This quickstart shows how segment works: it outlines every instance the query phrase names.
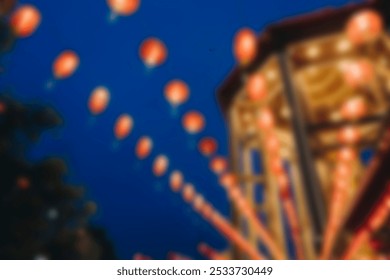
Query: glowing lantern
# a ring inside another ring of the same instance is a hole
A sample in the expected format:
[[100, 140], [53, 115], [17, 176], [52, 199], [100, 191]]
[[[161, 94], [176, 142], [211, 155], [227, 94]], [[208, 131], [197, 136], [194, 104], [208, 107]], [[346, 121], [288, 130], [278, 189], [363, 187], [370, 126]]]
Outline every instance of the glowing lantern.
[[138, 9], [140, 5], [140, 0], [107, 0], [107, 2], [110, 8], [114, 13], [119, 15], [126, 16], [130, 15], [136, 12]]
[[275, 174], [280, 174], [284, 172], [283, 162], [281, 158], [277, 157], [276, 157], [271, 160], [271, 171]]
[[257, 123], [260, 128], [266, 130], [272, 129], [274, 125], [274, 117], [272, 111], [268, 108], [263, 108], [258, 115], [257, 119]]
[[23, 5], [15, 11], [12, 15], [10, 20], [10, 24], [16, 36], [21, 37], [27, 37], [33, 34], [39, 25], [41, 21], [41, 17], [40, 13], [34, 6], [30, 5]]
[[182, 120], [182, 124], [186, 131], [190, 134], [194, 134], [198, 133], [204, 129], [205, 124], [205, 120], [202, 114], [196, 111], [190, 111], [183, 116]]
[[365, 86], [371, 82], [373, 80], [374, 76], [374, 68], [370, 61], [363, 59], [361, 59], [361, 60], [344, 64], [342, 68], [342, 69], [346, 83], [353, 88], [355, 88]]
[[338, 134], [338, 138], [341, 143], [346, 144], [354, 144], [358, 141], [359, 141], [361, 135], [360, 134], [359, 130], [355, 127], [348, 126], [340, 130]]
[[196, 194], [194, 188], [192, 184], [185, 184], [183, 188], [183, 193], [182, 191], [183, 199], [188, 203], [192, 202]]
[[169, 162], [168, 158], [164, 155], [160, 155], [156, 157], [153, 163], [153, 172], [156, 177], [160, 177], [164, 175], [166, 172], [168, 168]]
[[204, 203], [204, 199], [203, 196], [199, 195], [196, 195], [193, 201], [193, 209], [194, 207], [195, 211], [200, 212], [205, 202]]
[[287, 176], [284, 172], [282, 173], [278, 176], [277, 180], [279, 187], [280, 191], [283, 192], [287, 191], [289, 188], [289, 181]]
[[227, 170], [228, 164], [225, 158], [220, 156], [217, 156], [213, 158], [210, 163], [210, 168], [214, 173], [219, 174], [220, 174]]
[[188, 100], [189, 96], [189, 89], [188, 85], [184, 82], [180, 80], [173, 80], [166, 85], [164, 91], [165, 97], [170, 104], [175, 107], [180, 105], [184, 103]]
[[349, 147], [343, 147], [338, 153], [338, 159], [341, 161], [349, 162], [352, 161], [357, 158], [355, 150]]
[[16, 184], [18, 188], [24, 190], [29, 188], [30, 186], [30, 180], [26, 177], [22, 176], [17, 178]]
[[212, 207], [209, 203], [205, 202], [202, 207], [200, 211], [200, 212], [204, 219], [210, 219], [213, 214], [214, 211]]
[[114, 127], [114, 131], [115, 137], [119, 140], [121, 140], [125, 138], [130, 134], [133, 127], [133, 121], [132, 117], [127, 114], [121, 114], [117, 119]]
[[110, 94], [107, 88], [103, 87], [97, 87], [92, 93], [89, 98], [88, 107], [90, 111], [93, 115], [97, 115], [102, 113], [103, 112], [104, 112], [108, 105], [110, 98]]
[[249, 98], [254, 101], [260, 100], [266, 97], [267, 93], [267, 82], [265, 77], [260, 73], [255, 73], [250, 76], [246, 84], [246, 91], [248, 95]]
[[356, 14], [351, 18], [347, 24], [346, 29], [346, 33], [349, 40], [354, 44], [358, 45], [376, 40], [379, 37], [383, 30], [383, 21], [380, 15], [376, 12], [372, 10], [365, 10]]
[[4, 114], [7, 110], [7, 107], [5, 103], [4, 102], [0, 102], [0, 114]]
[[249, 64], [256, 57], [257, 51], [257, 41], [255, 33], [250, 29], [246, 28], [242, 29], [236, 33], [234, 41], [233, 51], [236, 59], [240, 64], [245, 65]]
[[149, 156], [153, 147], [153, 143], [152, 139], [146, 136], [142, 136], [138, 141], [136, 145], [135, 152], [137, 158], [141, 160], [144, 159]]
[[219, 184], [228, 189], [234, 187], [237, 183], [236, 177], [233, 174], [229, 173], [225, 173], [220, 176]]
[[139, 52], [141, 58], [145, 65], [149, 67], [155, 67], [160, 65], [164, 63], [167, 57], [167, 51], [166, 47], [164, 43], [158, 39], [154, 38], [149, 38], [145, 40], [141, 43], [141, 44]]
[[181, 172], [176, 170], [172, 172], [170, 176], [170, 185], [171, 189], [175, 192], [178, 192], [181, 188], [183, 184], [183, 176]]
[[357, 97], [349, 100], [342, 106], [341, 110], [341, 114], [345, 119], [352, 120], [358, 119], [362, 117], [366, 114], [367, 110], [367, 107], [365, 102], [363, 98]]
[[205, 156], [210, 156], [214, 154], [216, 152], [218, 145], [215, 139], [210, 137], [207, 137], [203, 138], [199, 141], [198, 148], [201, 154]]
[[335, 171], [336, 178], [344, 180], [350, 177], [352, 170], [350, 166], [350, 165], [344, 163], [341, 163], [337, 164]]
[[273, 134], [266, 136], [265, 142], [265, 146], [267, 153], [274, 154], [275, 154], [279, 151], [280, 147], [280, 143], [278, 138]]
[[63, 52], [62, 52], [55, 60], [53, 64], [53, 72], [56, 79], [64, 79], [70, 77], [75, 72], [79, 65], [79, 58], [77, 54], [73, 51], [68, 50]]

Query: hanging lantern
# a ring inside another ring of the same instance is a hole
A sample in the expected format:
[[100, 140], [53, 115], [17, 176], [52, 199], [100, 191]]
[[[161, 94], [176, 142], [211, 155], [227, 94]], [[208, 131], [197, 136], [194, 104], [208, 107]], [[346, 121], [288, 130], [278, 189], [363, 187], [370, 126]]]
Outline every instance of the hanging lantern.
[[349, 100], [342, 106], [341, 110], [341, 114], [345, 119], [350, 120], [355, 120], [361, 118], [365, 116], [367, 112], [367, 107], [364, 99], [360, 97], [356, 97]]
[[274, 134], [269, 134], [271, 135], [267, 135], [265, 139], [265, 148], [268, 154], [269, 153], [271, 155], [275, 155], [279, 152], [280, 146], [280, 142], [276, 135]]
[[107, 2], [112, 12], [118, 15], [125, 16], [131, 15], [137, 11], [140, 5], [140, 0], [107, 0]]
[[135, 152], [137, 158], [141, 160], [147, 158], [150, 154], [153, 147], [153, 143], [152, 139], [146, 136], [142, 136], [138, 141], [136, 145]]
[[350, 165], [345, 163], [338, 163], [335, 169], [335, 175], [337, 179], [348, 180], [346, 179], [350, 178], [352, 171], [352, 169]]
[[199, 151], [202, 155], [207, 157], [212, 155], [216, 152], [218, 145], [215, 139], [211, 137], [205, 137], [201, 139], [198, 144], [198, 149]]
[[189, 96], [189, 89], [188, 85], [184, 82], [180, 80], [174, 80], [170, 82], [165, 86], [164, 92], [166, 100], [172, 105], [170, 106], [176, 107], [184, 103], [188, 100]]
[[273, 158], [272, 158], [270, 163], [271, 165], [271, 171], [275, 174], [282, 174], [284, 171], [283, 162], [281, 158], [279, 157], [275, 157]]
[[252, 101], [256, 101], [261, 100], [265, 98], [267, 94], [267, 81], [265, 77], [260, 73], [255, 73], [251, 75], [250, 75], [246, 84], [246, 91], [248, 96]]
[[374, 41], [374, 40], [378, 39], [383, 30], [384, 26], [383, 25], [383, 21], [380, 15], [376, 11], [370, 10], [363, 10], [354, 15], [348, 22], [346, 28], [346, 33], [348, 38], [353, 44], [358, 45]]
[[23, 176], [21, 176], [17, 178], [16, 185], [19, 189], [24, 190], [25, 190], [29, 188], [30, 188], [30, 181], [27, 177]]
[[289, 180], [287, 174], [284, 173], [286, 172], [281, 172], [280, 175], [277, 176], [277, 181], [281, 195], [283, 195], [287, 192], [285, 191], [289, 191]]
[[178, 192], [181, 188], [183, 184], [183, 176], [181, 172], [177, 170], [176, 170], [172, 172], [170, 176], [170, 185], [171, 189], [175, 192]]
[[103, 87], [96, 87], [89, 98], [88, 107], [90, 111], [93, 115], [97, 115], [103, 113], [106, 109], [108, 105], [110, 98], [110, 93], [107, 88]]
[[263, 108], [259, 113], [257, 117], [257, 123], [259, 127], [260, 128], [264, 130], [269, 130], [273, 128], [274, 126], [274, 117], [272, 111], [268, 108]]
[[140, 47], [139, 54], [142, 60], [147, 67], [155, 67], [159, 66], [164, 63], [167, 58], [167, 49], [164, 43], [158, 39], [154, 38], [148, 38], [142, 42]]
[[63, 52], [55, 59], [55, 60], [53, 64], [53, 73], [55, 78], [58, 79], [64, 79], [70, 77], [75, 72], [79, 65], [79, 58], [77, 54], [73, 51], [68, 50]]
[[246, 65], [253, 61], [256, 56], [257, 52], [257, 41], [255, 33], [250, 29], [246, 28], [244, 28], [237, 32], [235, 36], [233, 49], [234, 55], [237, 61], [242, 65]]
[[225, 158], [220, 156], [217, 156], [213, 158], [210, 163], [210, 169], [215, 173], [219, 175], [220, 174], [224, 172], [228, 168], [228, 164]]
[[199, 212], [201, 211], [203, 206], [205, 202], [203, 196], [202, 196], [198, 194], [197, 194], [193, 200], [193, 207], [195, 211]]
[[114, 128], [114, 132], [115, 136], [118, 140], [122, 140], [128, 136], [130, 134], [133, 127], [133, 120], [131, 116], [127, 114], [121, 114], [117, 119]]
[[182, 194], [183, 196], [184, 201], [188, 202], [186, 203], [191, 203], [195, 197], [196, 194], [194, 188], [192, 184], [185, 184], [183, 188]]
[[359, 130], [356, 127], [350, 126], [344, 128], [339, 131], [338, 136], [339, 141], [343, 144], [354, 144], [360, 140], [360, 134]]
[[39, 25], [41, 21], [41, 15], [38, 9], [31, 5], [23, 5], [15, 11], [12, 15], [10, 19], [10, 25], [16, 36], [21, 37], [26, 37], [30, 36], [35, 32]]
[[202, 114], [196, 111], [190, 111], [183, 116], [182, 120], [182, 124], [185, 130], [190, 134], [195, 134], [200, 132], [204, 129], [205, 125], [205, 120]]
[[344, 162], [349, 162], [355, 160], [357, 157], [356, 153], [354, 149], [350, 147], [345, 147], [341, 149], [338, 152], [337, 158], [341, 161]]
[[153, 173], [156, 177], [160, 177], [164, 175], [166, 172], [168, 168], [169, 162], [168, 158], [164, 155], [160, 155], [156, 157], [153, 163]]
[[237, 185], [237, 180], [235, 176], [231, 173], [225, 173], [220, 176], [219, 184], [227, 189], [229, 189]]
[[360, 59], [360, 60], [348, 63], [343, 64], [342, 67], [345, 82], [352, 88], [356, 88], [368, 85], [374, 78], [374, 72], [375, 74], [374, 68], [370, 61], [364, 59]]
[[4, 114], [7, 110], [7, 107], [5, 103], [4, 102], [0, 102], [0, 114]]
[[203, 217], [203, 218], [207, 220], [210, 219], [214, 212], [213, 208], [209, 203], [205, 202], [204, 202], [202, 207], [201, 208], [200, 213]]

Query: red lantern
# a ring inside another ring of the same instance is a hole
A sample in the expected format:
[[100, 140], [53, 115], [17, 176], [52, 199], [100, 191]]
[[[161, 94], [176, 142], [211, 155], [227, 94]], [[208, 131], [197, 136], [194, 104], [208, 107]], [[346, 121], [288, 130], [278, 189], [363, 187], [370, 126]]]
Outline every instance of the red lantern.
[[357, 156], [355, 150], [349, 147], [345, 147], [341, 149], [340, 149], [337, 156], [340, 161], [345, 162], [349, 162], [355, 160]]
[[184, 82], [180, 80], [173, 80], [166, 85], [165, 88], [164, 92], [166, 100], [173, 106], [175, 107], [180, 105], [184, 103], [188, 100], [189, 96], [189, 89], [188, 85]]
[[169, 162], [168, 158], [164, 155], [160, 155], [156, 157], [153, 163], [153, 173], [156, 177], [160, 177], [164, 175], [166, 172], [168, 168]]
[[5, 103], [4, 102], [0, 102], [0, 114], [4, 114], [7, 110], [7, 107]]
[[273, 128], [274, 126], [274, 116], [272, 112], [269, 108], [265, 108], [263, 109], [262, 109], [257, 117], [257, 121], [259, 128], [263, 129], [264, 130], [269, 130]]
[[205, 120], [202, 114], [196, 111], [190, 111], [183, 116], [182, 120], [182, 124], [186, 131], [190, 134], [195, 134], [201, 132], [204, 128], [205, 124]]
[[181, 188], [183, 184], [183, 176], [181, 172], [177, 170], [176, 170], [172, 172], [170, 176], [170, 185], [171, 189], [175, 192], [178, 192]]
[[205, 202], [204, 203], [202, 207], [200, 212], [204, 219], [210, 219], [213, 214], [213, 212], [214, 212], [212, 207], [209, 203]]
[[192, 184], [185, 184], [183, 188], [183, 192], [182, 193], [184, 201], [188, 202], [186, 203], [191, 203], [195, 197], [196, 194], [194, 188]]
[[160, 65], [164, 63], [167, 57], [167, 49], [164, 43], [158, 39], [154, 38], [149, 38], [145, 40], [141, 43], [141, 44], [139, 52], [141, 58], [145, 65], [149, 67], [155, 67]]
[[356, 88], [368, 85], [374, 78], [375, 73], [374, 68], [371, 62], [365, 59], [362, 59], [357, 61], [344, 64], [342, 70], [344, 74], [344, 78], [346, 82], [350, 87], [355, 88]]
[[349, 126], [340, 130], [338, 134], [338, 138], [341, 143], [346, 144], [354, 144], [359, 141], [359, 140], [361, 136], [360, 131], [355, 127]]
[[278, 152], [280, 148], [280, 144], [279, 140], [275, 134], [269, 134], [271, 135], [267, 135], [265, 139], [265, 146], [266, 152], [271, 154], [272, 155], [276, 155]]
[[64, 79], [70, 77], [75, 72], [79, 65], [79, 58], [77, 54], [73, 51], [68, 50], [63, 52], [55, 59], [55, 60], [53, 64], [53, 73], [56, 79]]
[[39, 11], [34, 6], [30, 5], [23, 5], [15, 11], [12, 15], [10, 19], [10, 25], [17, 37], [27, 37], [33, 34], [38, 27], [41, 21], [41, 15]]
[[210, 137], [205, 137], [200, 140], [198, 145], [198, 149], [201, 154], [205, 156], [210, 156], [214, 154], [216, 152], [218, 145], [215, 139]]
[[359, 97], [355, 97], [347, 101], [342, 107], [341, 111], [341, 115], [346, 119], [351, 120], [355, 120], [360, 118], [366, 115], [367, 109], [366, 103], [365, 102], [363, 98]]
[[140, 5], [140, 0], [107, 0], [107, 2], [110, 8], [114, 13], [119, 15], [126, 16], [130, 15], [136, 12], [138, 9]]
[[210, 168], [214, 173], [219, 174], [220, 174], [227, 170], [228, 164], [225, 158], [220, 156], [217, 156], [213, 158], [210, 163]]
[[121, 140], [125, 138], [130, 134], [133, 127], [133, 121], [132, 117], [127, 114], [121, 114], [117, 119], [114, 127], [114, 131], [115, 137], [119, 140]]
[[17, 180], [16, 184], [19, 189], [25, 190], [29, 188], [30, 186], [30, 181], [27, 177], [21, 176], [17, 178]]
[[146, 136], [142, 136], [138, 141], [136, 145], [135, 152], [136, 155], [138, 159], [144, 159], [150, 155], [153, 146], [153, 142], [152, 139]]
[[384, 27], [383, 25], [383, 21], [380, 15], [376, 12], [372, 10], [363, 10], [354, 15], [348, 22], [346, 28], [346, 33], [349, 40], [356, 45], [360, 45], [364, 43], [370, 42], [375, 40], [379, 37], [382, 32]]
[[275, 174], [282, 174], [284, 171], [283, 162], [281, 158], [279, 157], [274, 157], [271, 161], [271, 171]]
[[195, 211], [199, 212], [201, 211], [203, 207], [205, 202], [203, 196], [202, 196], [198, 194], [197, 194], [194, 199], [193, 202], [193, 207]]
[[254, 101], [257, 101], [265, 98], [267, 94], [267, 81], [265, 77], [260, 73], [255, 73], [250, 76], [246, 84], [246, 91], [248, 95], [249, 98]]
[[338, 163], [335, 170], [335, 175], [338, 181], [339, 180], [346, 180], [351, 177], [352, 169], [350, 165], [345, 163]]
[[236, 176], [231, 173], [225, 173], [221, 175], [220, 178], [219, 182], [221, 186], [226, 187], [224, 188], [229, 189], [235, 186], [236, 186], [237, 182]]
[[104, 112], [108, 105], [110, 98], [110, 94], [107, 88], [103, 87], [97, 87], [92, 93], [89, 99], [88, 105], [89, 111], [94, 115], [102, 114], [100, 113]]
[[289, 180], [287, 176], [283, 171], [281, 174], [277, 176], [277, 182], [281, 193], [284, 193], [289, 190]]
[[245, 65], [249, 64], [256, 57], [257, 51], [257, 41], [255, 33], [250, 29], [246, 28], [244, 28], [237, 32], [235, 36], [233, 51], [236, 59], [240, 64]]

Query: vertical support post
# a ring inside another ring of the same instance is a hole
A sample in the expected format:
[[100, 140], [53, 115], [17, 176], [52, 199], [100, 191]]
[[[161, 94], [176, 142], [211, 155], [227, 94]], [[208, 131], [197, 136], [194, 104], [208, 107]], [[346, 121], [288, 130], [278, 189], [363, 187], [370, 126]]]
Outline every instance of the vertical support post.
[[[240, 169], [239, 166], [239, 145], [237, 137], [237, 127], [236, 123], [237, 121], [237, 117], [234, 106], [228, 110], [228, 127], [230, 158], [230, 165], [235, 174], [239, 174]], [[234, 204], [231, 202], [231, 217], [233, 226], [239, 227], [240, 223], [240, 216]], [[231, 259], [243, 259], [237, 247], [234, 244], [232, 248]]]
[[315, 165], [310, 150], [309, 142], [307, 138], [307, 132], [305, 123], [302, 114], [296, 90], [291, 78], [286, 52], [283, 50], [278, 55], [278, 60], [281, 71], [281, 76], [284, 86], [286, 97], [291, 110], [291, 120], [294, 131], [294, 135], [302, 179], [304, 185], [307, 204], [311, 212], [311, 221], [314, 228], [313, 228], [315, 248], [319, 251], [325, 220], [325, 209], [319, 181], [315, 169]]

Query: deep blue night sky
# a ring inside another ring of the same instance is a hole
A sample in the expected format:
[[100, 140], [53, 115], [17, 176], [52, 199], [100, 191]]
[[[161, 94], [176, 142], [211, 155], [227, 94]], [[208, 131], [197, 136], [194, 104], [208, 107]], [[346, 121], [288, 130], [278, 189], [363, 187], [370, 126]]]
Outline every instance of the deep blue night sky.
[[[42, 13], [42, 23], [32, 37], [19, 40], [12, 52], [1, 58], [1, 63], [6, 70], [0, 77], [0, 90], [5, 91], [26, 102], [37, 102], [52, 105], [64, 118], [64, 126], [52, 133], [46, 133], [29, 154], [32, 159], [37, 160], [53, 155], [65, 158], [69, 167], [69, 182], [86, 186], [88, 198], [97, 202], [99, 210], [93, 222], [105, 227], [114, 243], [119, 258], [130, 259], [135, 252], [141, 252], [155, 258], [166, 258], [168, 251], [174, 251], [201, 259], [196, 250], [197, 243], [204, 241], [221, 250], [227, 248], [225, 240], [175, 194], [169, 190], [167, 176], [156, 180], [151, 171], [151, 163], [154, 156], [164, 152], [171, 160], [170, 170], [178, 168], [185, 174], [186, 181], [190, 182], [225, 215], [229, 215], [229, 206], [223, 189], [218, 185], [216, 176], [208, 169], [208, 160], [201, 156], [193, 144], [203, 136], [214, 136], [220, 144], [219, 154], [227, 156], [227, 138], [225, 125], [218, 107], [215, 96], [216, 90], [235, 64], [231, 49], [233, 35], [240, 27], [250, 27], [260, 32], [267, 24], [291, 16], [308, 12], [327, 6], [339, 6], [345, 4], [347, 0], [275, 0], [271, 1], [247, 0], [142, 0], [140, 9], [132, 16], [119, 18], [114, 22], [108, 22], [109, 10], [105, 0], [33, 0], [19, 2], [34, 4]], [[52, 91], [45, 90], [45, 84], [52, 78], [51, 67], [54, 58], [65, 49], [73, 49], [79, 54], [81, 62], [79, 69], [71, 78], [57, 82]], [[152, 71], [147, 71], [138, 56], [139, 44], [149, 36], [160, 38], [168, 46], [169, 54], [167, 62]], [[185, 80], [191, 88], [191, 96], [188, 102], [180, 107], [176, 118], [171, 113], [170, 108], [163, 95], [164, 84], [175, 77]], [[92, 90], [99, 85], [105, 85], [111, 92], [112, 98], [106, 113], [93, 119], [87, 108], [87, 100]], [[201, 110], [207, 120], [206, 129], [199, 135], [191, 137], [182, 129], [180, 116], [189, 109]], [[130, 137], [123, 141], [117, 149], [112, 148], [114, 137], [112, 127], [117, 116], [125, 111], [134, 117], [135, 127]], [[148, 135], [153, 138], [155, 146], [151, 157], [141, 162], [135, 158], [134, 147], [138, 137]]]

